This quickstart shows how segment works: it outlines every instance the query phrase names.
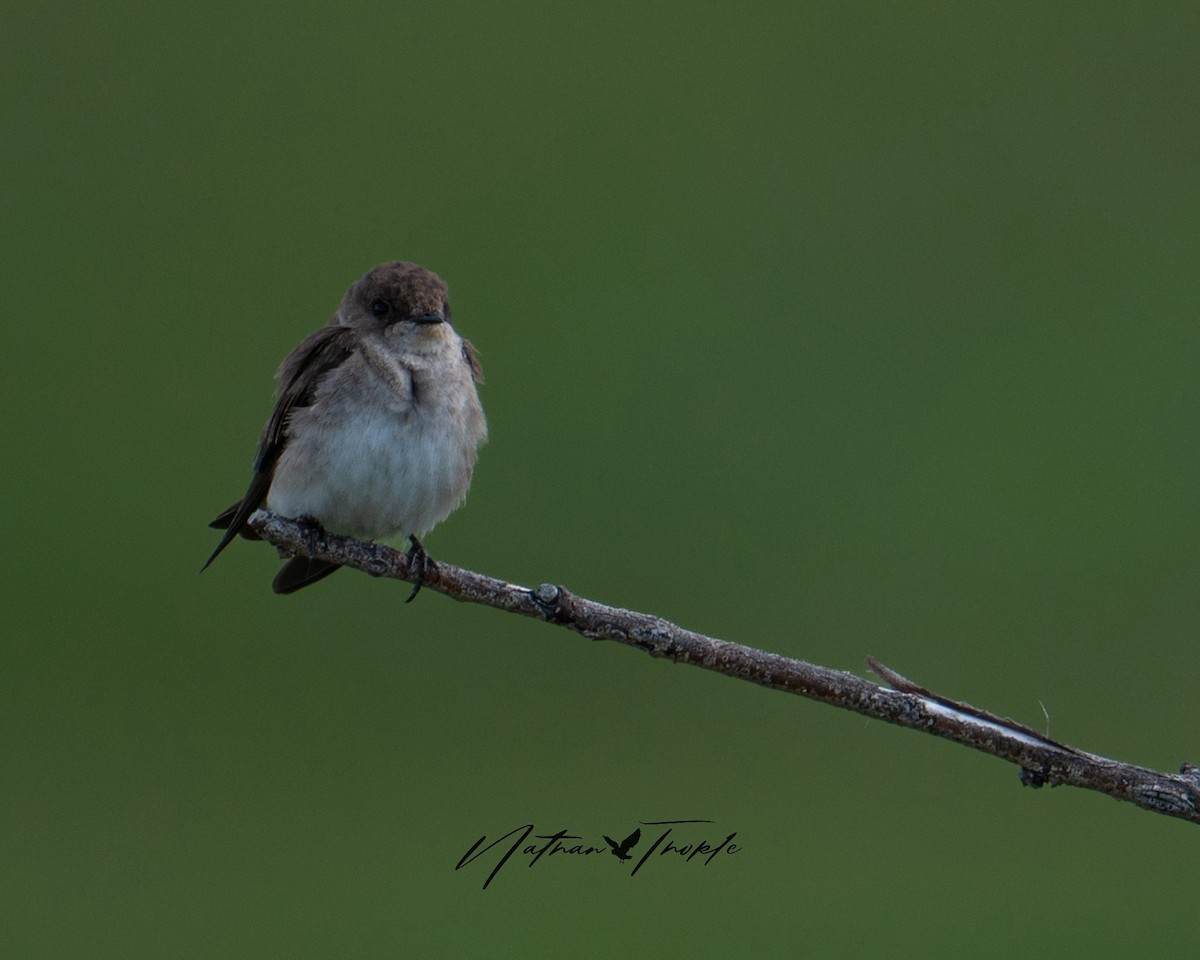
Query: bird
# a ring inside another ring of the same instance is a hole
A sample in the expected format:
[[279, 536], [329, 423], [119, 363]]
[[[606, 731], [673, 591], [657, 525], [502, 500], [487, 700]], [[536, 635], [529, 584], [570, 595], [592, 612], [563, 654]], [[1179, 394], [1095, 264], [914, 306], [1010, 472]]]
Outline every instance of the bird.
[[[340, 534], [371, 541], [402, 535], [409, 539], [409, 560], [419, 572], [410, 600], [415, 597], [429, 570], [436, 567], [419, 540], [464, 501], [487, 426], [477, 390], [483, 374], [475, 348], [453, 328], [446, 285], [437, 274], [411, 262], [393, 261], [374, 267], [349, 287], [328, 324], [305, 338], [283, 361], [278, 370], [274, 408], [262, 432], [246, 494], [209, 524], [226, 532], [202, 569], [206, 569], [237, 535], [260, 540], [247, 522], [259, 507]], [[296, 555], [288, 559], [271, 584], [276, 594], [291, 594], [332, 574], [339, 564]]]
[[624, 861], [632, 859], [628, 851], [640, 841], [640, 828], [636, 828], [633, 832], [622, 841], [619, 844], [607, 835], [602, 835], [604, 840], [608, 843], [611, 848], [610, 852], [620, 860]]

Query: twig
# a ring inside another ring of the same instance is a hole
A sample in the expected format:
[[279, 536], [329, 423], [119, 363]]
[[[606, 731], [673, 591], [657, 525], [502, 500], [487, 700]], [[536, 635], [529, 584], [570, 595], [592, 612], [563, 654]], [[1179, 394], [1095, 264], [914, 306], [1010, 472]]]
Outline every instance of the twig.
[[[474, 602], [567, 627], [588, 638], [623, 642], [658, 657], [689, 664], [836, 706], [877, 719], [942, 737], [1019, 765], [1023, 784], [1034, 787], [1068, 785], [1094, 790], [1162, 814], [1200, 823], [1200, 767], [1185, 763], [1175, 775], [1109, 760], [1052, 740], [1033, 729], [928, 691], [868, 656], [867, 663], [891, 688], [879, 686], [855, 675], [703, 635], [655, 617], [586, 600], [548, 582], [531, 590], [439, 561], [426, 575], [425, 587], [460, 601]], [[327, 533], [290, 519], [259, 511], [250, 520], [250, 527], [285, 554], [310, 556], [355, 568], [372, 575], [413, 582], [416, 576], [402, 551]]]

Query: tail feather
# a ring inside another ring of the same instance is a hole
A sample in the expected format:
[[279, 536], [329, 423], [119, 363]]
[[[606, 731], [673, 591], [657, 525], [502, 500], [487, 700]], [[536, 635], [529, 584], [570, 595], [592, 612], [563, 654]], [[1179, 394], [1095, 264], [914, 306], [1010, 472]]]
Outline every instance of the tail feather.
[[239, 513], [244, 501], [238, 501], [225, 510], [208, 525], [212, 528], [226, 531], [216, 548], [202, 567], [201, 572], [208, 568], [217, 557], [239, 533], [244, 538], [250, 540], [261, 540], [262, 538], [245, 524], [243, 517], [241, 524], [237, 523]]
[[[209, 523], [209, 527], [215, 529], [229, 529], [234, 520], [241, 505], [242, 501], [237, 501], [225, 510]], [[258, 541], [262, 539], [254, 530], [248, 527], [241, 531], [241, 535], [244, 539]]]
[[272, 583], [272, 588], [276, 594], [287, 595], [319, 581], [339, 569], [341, 565], [327, 561], [303, 557], [294, 557], [287, 561]]

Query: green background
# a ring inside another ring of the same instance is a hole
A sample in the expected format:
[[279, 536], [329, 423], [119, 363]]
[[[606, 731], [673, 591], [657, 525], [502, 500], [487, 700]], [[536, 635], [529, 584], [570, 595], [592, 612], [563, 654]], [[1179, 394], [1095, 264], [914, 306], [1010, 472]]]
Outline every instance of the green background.
[[[406, 587], [347, 572], [290, 599], [269, 593], [277, 562], [269, 546], [239, 542], [199, 577], [218, 535], [204, 524], [243, 491], [279, 358], [328, 317], [350, 281], [386, 258], [421, 261], [448, 279], [458, 328], [481, 349], [491, 430], [467, 505], [426, 539], [432, 555], [524, 584], [546, 581], [731, 639], [863, 674], [868, 653], [935, 689], [1044, 728], [1081, 748], [1166, 770], [1200, 759], [1200, 702], [1195, 695], [1200, 599], [1196, 358], [1200, 347], [1200, 65], [1195, 4], [1141, 3], [525, 3], [20, 5], [2, 15], [5, 535], [0, 693], [0, 952], [6, 957], [214, 957], [901, 955], [1118, 955], [1195, 939], [1197, 829], [1081, 790], [1021, 790], [1015, 768], [941, 741], [429, 593], [405, 607]], [[736, 830], [743, 852], [708, 865], [656, 862], [632, 879], [609, 857], [508, 866], [486, 892], [481, 868], [453, 869], [473, 840], [521, 825], [623, 836], [638, 820], [711, 818], [714, 837]]]

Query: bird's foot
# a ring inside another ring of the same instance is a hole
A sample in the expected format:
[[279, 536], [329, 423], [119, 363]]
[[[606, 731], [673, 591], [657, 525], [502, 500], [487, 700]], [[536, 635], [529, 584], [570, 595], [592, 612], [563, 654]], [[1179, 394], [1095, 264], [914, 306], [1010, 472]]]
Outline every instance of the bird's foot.
[[305, 525], [304, 535], [306, 546], [310, 559], [322, 545], [322, 541], [326, 533], [321, 523], [311, 516], [304, 516], [299, 518], [301, 523]]
[[411, 602], [419, 592], [428, 574], [437, 569], [437, 564], [429, 555], [423, 546], [415, 535], [409, 535], [410, 547], [406, 554], [406, 560], [410, 568], [418, 573], [412, 591], [405, 602]]

